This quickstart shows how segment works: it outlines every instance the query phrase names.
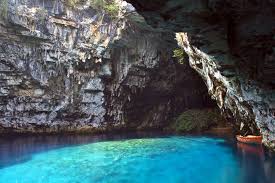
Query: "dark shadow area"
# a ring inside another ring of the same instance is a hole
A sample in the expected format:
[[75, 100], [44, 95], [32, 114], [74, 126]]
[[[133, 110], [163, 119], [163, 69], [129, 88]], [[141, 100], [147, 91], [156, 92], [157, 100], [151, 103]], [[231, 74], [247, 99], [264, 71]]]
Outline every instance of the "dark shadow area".
[[206, 85], [200, 77], [189, 65], [188, 58], [183, 62], [185, 63], [180, 64], [175, 60], [168, 63], [162, 62], [158, 69], [150, 72], [150, 82], [141, 90], [137, 90], [133, 99], [126, 103], [125, 107], [123, 109], [125, 112], [125, 121], [128, 127], [143, 129], [153, 127], [151, 128], [161, 129], [167, 126], [183, 112], [189, 109], [195, 109], [216, 108], [216, 102], [210, 98]]

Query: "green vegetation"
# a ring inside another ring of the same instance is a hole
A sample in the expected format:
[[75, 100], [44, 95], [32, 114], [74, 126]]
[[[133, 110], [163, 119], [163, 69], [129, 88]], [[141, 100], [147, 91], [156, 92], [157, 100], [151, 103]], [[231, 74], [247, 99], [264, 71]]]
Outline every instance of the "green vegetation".
[[0, 19], [5, 20], [7, 19], [8, 15], [8, 0], [0, 0]]
[[48, 11], [47, 10], [42, 8], [38, 8], [36, 11], [36, 14], [39, 20], [42, 24], [44, 23], [48, 14]]
[[105, 8], [105, 10], [109, 15], [113, 17], [118, 16], [119, 12], [119, 6], [113, 3], [109, 3], [111, 4], [107, 4]]
[[178, 59], [178, 62], [181, 64], [183, 64], [185, 60], [186, 56], [186, 54], [182, 48], [177, 48], [173, 50], [173, 57]]
[[100, 11], [102, 11], [108, 14], [113, 17], [117, 16], [119, 13], [119, 6], [112, 0], [90, 0], [90, 6]]
[[68, 6], [72, 7], [76, 7], [81, 1], [82, 0], [67, 0], [66, 2]]
[[[90, 8], [91, 7], [99, 11], [106, 13], [112, 17], [114, 17], [118, 15], [119, 11], [119, 7], [114, 1], [114, 0], [86, 0], [90, 4]], [[83, 4], [85, 1], [85, 0], [68, 0], [66, 2], [68, 6], [72, 7], [73, 8], [77, 7], [77, 5]]]
[[92, 7], [98, 10], [103, 9], [103, 7], [107, 6], [106, 5], [106, 1], [104, 0], [90, 0], [90, 2], [89, 2], [91, 7]]
[[221, 115], [218, 110], [214, 109], [206, 109], [202, 110], [196, 109], [191, 109], [193, 110], [188, 110], [182, 113], [168, 129], [173, 131], [180, 132], [198, 132], [209, 129], [209, 128], [213, 126], [217, 126], [220, 123], [224, 123], [224, 119]]

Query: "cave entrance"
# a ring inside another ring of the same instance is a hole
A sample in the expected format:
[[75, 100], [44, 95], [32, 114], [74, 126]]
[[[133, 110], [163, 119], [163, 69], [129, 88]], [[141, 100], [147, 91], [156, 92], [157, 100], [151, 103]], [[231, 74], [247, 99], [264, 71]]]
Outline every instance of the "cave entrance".
[[150, 80], [144, 89], [138, 90], [133, 99], [124, 106], [124, 119], [128, 127], [142, 130], [143, 129], [160, 129], [165, 128], [175, 121], [178, 116], [183, 112], [192, 109], [200, 109], [198, 110], [213, 108], [217, 107], [216, 103], [212, 100], [208, 94], [207, 88], [205, 84], [198, 74], [188, 65], [188, 60], [180, 64], [176, 58], [171, 58], [170, 62], [162, 62], [158, 68], [152, 72], [150, 72]]

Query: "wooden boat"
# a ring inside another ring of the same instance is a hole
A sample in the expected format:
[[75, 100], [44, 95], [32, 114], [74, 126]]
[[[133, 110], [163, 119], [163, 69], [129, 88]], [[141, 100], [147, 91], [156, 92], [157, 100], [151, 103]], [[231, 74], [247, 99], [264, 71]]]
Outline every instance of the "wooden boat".
[[239, 142], [250, 144], [261, 144], [262, 142], [262, 136], [257, 136], [251, 135], [245, 136], [237, 135], [236, 137]]

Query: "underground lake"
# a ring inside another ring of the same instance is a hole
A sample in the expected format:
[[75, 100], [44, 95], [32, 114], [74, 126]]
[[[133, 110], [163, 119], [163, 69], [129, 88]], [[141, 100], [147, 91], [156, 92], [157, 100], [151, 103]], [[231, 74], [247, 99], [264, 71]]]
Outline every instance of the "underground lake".
[[0, 183], [275, 183], [275, 20], [275, 0], [0, 0]]
[[114, 136], [90, 136], [80, 135], [38, 136], [14, 137], [6, 137], [0, 139], [0, 183], [123, 183], [204, 183], [273, 183], [275, 179], [275, 160], [265, 152], [261, 146], [251, 146], [235, 142], [234, 138], [211, 136], [193, 136], [149, 135], [132, 135]]

